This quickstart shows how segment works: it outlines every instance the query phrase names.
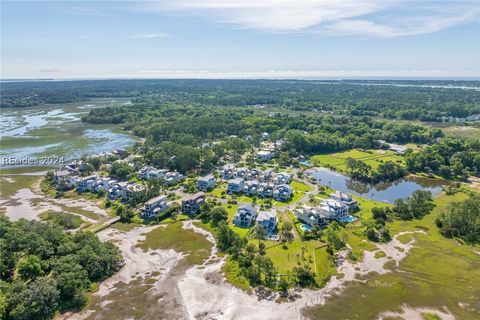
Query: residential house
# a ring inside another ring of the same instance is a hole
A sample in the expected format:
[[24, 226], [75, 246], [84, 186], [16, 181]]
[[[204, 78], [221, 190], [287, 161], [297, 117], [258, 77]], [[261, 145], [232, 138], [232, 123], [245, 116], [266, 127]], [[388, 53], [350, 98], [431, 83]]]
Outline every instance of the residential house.
[[125, 200], [127, 200], [133, 197], [136, 197], [140, 196], [144, 191], [145, 193], [146, 188], [144, 185], [135, 183], [128, 183], [126, 187], [125, 196]]
[[260, 177], [261, 173], [261, 171], [259, 169], [253, 168], [249, 170], [248, 170], [244, 178], [248, 180], [256, 180]]
[[274, 188], [274, 184], [273, 183], [269, 183], [263, 182], [261, 183], [260, 183], [257, 190], [257, 194], [259, 198], [269, 198], [273, 197]]
[[291, 180], [291, 178], [289, 174], [285, 172], [279, 172], [281, 173], [277, 173], [275, 177], [275, 183], [278, 184], [289, 184]]
[[126, 182], [118, 182], [116, 183], [112, 183], [109, 188], [108, 191], [108, 199], [113, 200], [122, 199], [126, 199], [127, 187], [128, 183]]
[[251, 180], [244, 182], [244, 191], [243, 189], [244, 194], [248, 196], [252, 196], [257, 195], [258, 190], [260, 186], [260, 182], [256, 180]]
[[56, 188], [60, 190], [70, 189], [76, 186], [76, 182], [79, 178], [75, 175], [73, 175], [67, 170], [61, 170], [59, 171], [55, 171], [54, 176], [54, 180]]
[[91, 175], [91, 176], [80, 178], [76, 183], [76, 189], [81, 192], [90, 191], [94, 191], [95, 185], [97, 180], [97, 176], [95, 175]]
[[273, 170], [271, 169], [267, 169], [269, 170], [266, 170], [261, 174], [259, 179], [260, 179], [261, 182], [270, 182], [272, 180], [273, 176]]
[[140, 179], [154, 179], [165, 178], [166, 174], [167, 174], [168, 170], [164, 169], [159, 169], [149, 166], [145, 166], [139, 171], [139, 175]]
[[226, 166], [225, 165], [221, 172], [221, 175], [222, 179], [227, 180], [234, 178], [234, 167], [230, 165]]
[[276, 154], [272, 151], [268, 150], [261, 150], [257, 152], [256, 158], [261, 161], [267, 161], [272, 159], [275, 155]]
[[94, 191], [96, 192], [105, 191], [109, 189], [111, 185], [112, 184], [116, 182], [117, 181], [110, 179], [112, 178], [98, 178], [94, 187]]
[[241, 178], [238, 178], [234, 179], [228, 180], [227, 191], [228, 194], [241, 194], [244, 188], [244, 180]]
[[271, 237], [274, 232], [275, 232], [277, 224], [277, 217], [275, 212], [273, 211], [260, 211], [257, 216], [256, 219], [256, 223], [264, 228], [267, 233], [267, 238]]
[[216, 183], [216, 180], [213, 175], [206, 175], [208, 176], [200, 177], [198, 178], [197, 183], [197, 187], [198, 189], [203, 191], [208, 190], [210, 190], [214, 188]]
[[293, 212], [297, 219], [308, 225], [314, 227], [312, 226], [318, 225], [322, 227], [327, 225], [328, 221], [330, 218], [330, 213], [319, 208], [311, 207], [306, 205], [299, 208], [294, 209]]
[[175, 171], [171, 172], [167, 172], [165, 176], [165, 180], [167, 184], [172, 185], [176, 184], [180, 182], [186, 178], [181, 174]]
[[352, 195], [338, 191], [337, 191], [334, 193], [330, 194], [330, 198], [334, 200], [339, 201], [344, 203], [348, 206], [349, 210], [355, 210], [359, 208], [359, 206], [357, 200], [353, 199]]
[[256, 209], [252, 206], [248, 204], [244, 205], [243, 205], [238, 208], [233, 220], [233, 224], [238, 227], [245, 228], [249, 228], [255, 218], [256, 214]]
[[144, 206], [141, 211], [141, 216], [147, 218], [151, 218], [155, 217], [162, 212], [163, 212], [169, 208], [169, 205], [167, 201], [168, 197], [165, 195], [160, 195], [145, 202]]
[[285, 202], [289, 201], [292, 198], [293, 192], [292, 188], [288, 185], [286, 184], [282, 184], [275, 187], [273, 192], [273, 196], [275, 200]]
[[347, 205], [343, 202], [331, 199], [323, 199], [320, 204], [320, 208], [328, 214], [329, 218], [332, 219], [338, 220], [340, 221], [345, 219], [348, 218], [349, 214], [349, 209]]
[[206, 197], [205, 193], [201, 192], [199, 192], [192, 195], [185, 196], [182, 200], [182, 213], [189, 215], [195, 215], [199, 213], [202, 205], [205, 203]]

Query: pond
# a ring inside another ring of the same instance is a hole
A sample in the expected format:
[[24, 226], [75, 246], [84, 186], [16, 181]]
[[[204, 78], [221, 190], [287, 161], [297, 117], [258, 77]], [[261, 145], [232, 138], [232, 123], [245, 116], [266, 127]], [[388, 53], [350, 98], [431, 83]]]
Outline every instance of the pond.
[[368, 184], [360, 181], [354, 180], [340, 173], [324, 168], [314, 168], [306, 171], [310, 176], [318, 181], [320, 184], [325, 185], [337, 190], [381, 202], [392, 203], [399, 198], [405, 198], [411, 195], [414, 191], [421, 190], [431, 191], [433, 195], [439, 194], [442, 190], [442, 186], [446, 186], [444, 182], [432, 179], [419, 177], [406, 177], [390, 183], [381, 183], [374, 185]]

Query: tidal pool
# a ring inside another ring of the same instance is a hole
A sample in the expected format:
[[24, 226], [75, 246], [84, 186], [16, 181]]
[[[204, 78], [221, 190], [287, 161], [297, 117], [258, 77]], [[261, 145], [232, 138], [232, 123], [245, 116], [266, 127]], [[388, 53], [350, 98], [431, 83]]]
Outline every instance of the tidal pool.
[[433, 195], [439, 194], [442, 190], [443, 182], [437, 180], [419, 177], [406, 177], [390, 183], [381, 183], [373, 185], [352, 179], [340, 173], [324, 168], [317, 168], [308, 170], [308, 174], [322, 184], [343, 192], [351, 193], [365, 198], [387, 203], [392, 203], [399, 198], [405, 198], [409, 196], [414, 192], [418, 190], [426, 190], [431, 191]]

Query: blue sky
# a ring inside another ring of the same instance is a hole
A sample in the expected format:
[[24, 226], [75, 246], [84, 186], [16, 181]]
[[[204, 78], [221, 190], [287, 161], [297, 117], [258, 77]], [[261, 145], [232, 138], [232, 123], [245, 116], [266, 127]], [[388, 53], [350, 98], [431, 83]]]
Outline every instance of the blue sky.
[[148, 2], [118, 1], [7, 1], [1, 3], [1, 78], [107, 78], [111, 77], [168, 78], [358, 78], [417, 77], [479, 77], [480, 71], [480, 5], [474, 1], [316, 0], [165, 0]]

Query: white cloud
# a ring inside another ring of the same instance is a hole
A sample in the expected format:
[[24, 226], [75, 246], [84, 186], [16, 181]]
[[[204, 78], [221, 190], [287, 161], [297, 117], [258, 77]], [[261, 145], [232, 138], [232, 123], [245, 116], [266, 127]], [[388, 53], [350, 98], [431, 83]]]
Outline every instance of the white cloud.
[[138, 34], [125, 37], [128, 39], [147, 39], [164, 38], [169, 38], [170, 36], [169, 34], [165, 33], [148, 33], [144, 34]]
[[171, 11], [194, 15], [199, 15], [219, 22], [233, 24], [242, 28], [246, 28], [269, 32], [312, 32], [327, 35], [359, 35], [379, 37], [391, 37], [436, 32], [453, 26], [471, 21], [479, 17], [480, 9], [477, 2], [471, 1], [385, 0], [244, 0], [162, 0], [145, 4], [142, 10], [155, 11]]

